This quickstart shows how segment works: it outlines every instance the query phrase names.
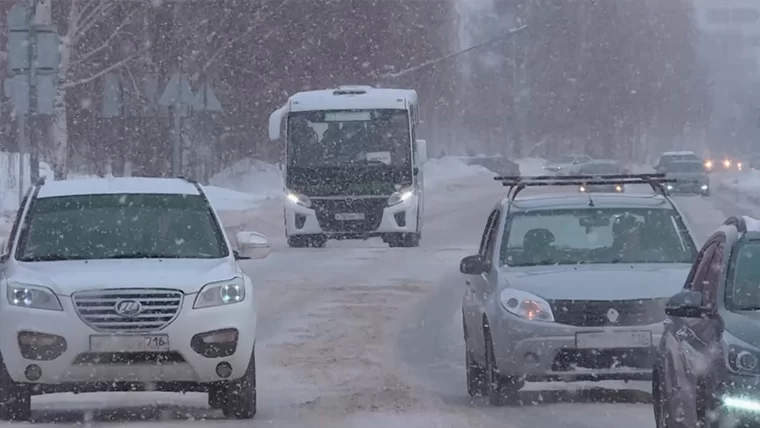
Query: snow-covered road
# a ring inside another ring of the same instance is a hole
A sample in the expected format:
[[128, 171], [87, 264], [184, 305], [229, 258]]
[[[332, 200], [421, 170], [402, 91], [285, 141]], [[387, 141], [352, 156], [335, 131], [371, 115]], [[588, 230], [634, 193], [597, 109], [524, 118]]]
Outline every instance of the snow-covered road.
[[[127, 426], [229, 426], [372, 428], [376, 426], [433, 427], [654, 427], [646, 383], [550, 384], [530, 385], [525, 397], [540, 404], [494, 409], [479, 401], [471, 402], [464, 385], [463, 346], [459, 308], [463, 290], [458, 271], [459, 259], [475, 252], [487, 214], [505, 190], [488, 178], [480, 177], [440, 186], [428, 195], [423, 246], [415, 249], [391, 249], [379, 242], [332, 242], [324, 249], [289, 249], [284, 243], [281, 206], [274, 202], [263, 207], [244, 229], [261, 231], [269, 235], [276, 250], [267, 260], [246, 262], [245, 269], [258, 283], [257, 297], [261, 320], [257, 346], [259, 412], [254, 421], [221, 421], [221, 413], [207, 409], [205, 396], [198, 394], [123, 393], [88, 395], [53, 395], [34, 399], [35, 416], [40, 420], [60, 422], [61, 426], [84, 421], [97, 426], [119, 422]], [[724, 218], [740, 209], [721, 197], [676, 197], [701, 242]], [[611, 389], [588, 389], [593, 385]]]

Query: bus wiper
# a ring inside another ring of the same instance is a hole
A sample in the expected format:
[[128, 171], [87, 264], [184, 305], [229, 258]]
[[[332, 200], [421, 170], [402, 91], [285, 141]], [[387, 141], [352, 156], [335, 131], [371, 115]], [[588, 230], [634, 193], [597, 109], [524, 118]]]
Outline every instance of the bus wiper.
[[176, 254], [166, 254], [143, 252], [134, 252], [132, 253], [127, 253], [119, 254], [107, 257], [104, 259], [171, 259], [182, 258], [186, 257]]

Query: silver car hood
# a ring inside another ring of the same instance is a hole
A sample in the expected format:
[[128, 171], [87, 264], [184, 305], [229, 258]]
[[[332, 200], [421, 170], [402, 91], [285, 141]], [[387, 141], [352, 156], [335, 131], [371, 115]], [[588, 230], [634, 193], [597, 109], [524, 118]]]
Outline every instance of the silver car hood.
[[507, 287], [514, 288], [529, 292], [550, 300], [614, 300], [668, 298], [680, 291], [691, 268], [691, 264], [667, 264], [659, 265], [651, 264], [578, 265], [568, 266], [543, 266], [520, 268], [502, 267], [499, 273], [506, 281]]

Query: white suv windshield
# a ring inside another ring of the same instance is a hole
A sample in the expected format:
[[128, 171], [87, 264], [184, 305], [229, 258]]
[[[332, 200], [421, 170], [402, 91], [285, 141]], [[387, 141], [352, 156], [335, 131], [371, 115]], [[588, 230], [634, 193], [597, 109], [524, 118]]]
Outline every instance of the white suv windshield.
[[686, 229], [672, 209], [626, 209], [622, 208], [594, 209], [587, 208], [537, 211], [513, 214], [507, 223], [501, 250], [501, 264], [512, 266], [527, 266], [565, 264], [637, 263], [691, 263], [696, 251]]
[[161, 194], [113, 194], [109, 195], [81, 195], [38, 199], [33, 202], [21, 233], [16, 255], [17, 259], [23, 261], [38, 261], [137, 258], [222, 258], [229, 254], [222, 232], [205, 199], [200, 196]]

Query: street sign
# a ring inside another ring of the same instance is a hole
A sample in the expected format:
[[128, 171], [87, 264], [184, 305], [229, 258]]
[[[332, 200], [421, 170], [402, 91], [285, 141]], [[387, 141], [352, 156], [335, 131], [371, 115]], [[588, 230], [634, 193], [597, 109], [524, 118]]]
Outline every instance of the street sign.
[[[16, 76], [6, 79], [4, 83], [4, 92], [6, 96], [11, 99], [14, 107], [15, 114], [25, 114], [29, 113], [30, 106], [29, 91], [29, 80], [28, 75], [16, 75]], [[35, 113], [42, 115], [52, 115], [54, 111], [55, 76], [51, 75], [38, 75], [36, 87], [37, 103]]]
[[167, 107], [179, 107], [180, 114], [187, 115], [187, 107], [192, 107], [196, 101], [190, 84], [190, 80], [187, 74], [176, 72], [171, 77], [164, 91], [158, 101], [159, 105]]
[[[29, 67], [28, 45], [29, 41], [29, 26], [27, 20], [27, 10], [25, 1], [13, 6], [7, 16], [8, 38], [8, 70], [13, 73], [24, 73], [28, 71]], [[50, 25], [35, 25], [37, 40], [37, 47], [36, 73], [54, 73], [57, 69], [60, 60], [59, 47], [59, 37], [56, 26]]]
[[221, 103], [215, 93], [210, 82], [204, 82], [201, 86], [195, 98], [193, 108], [197, 111], [219, 112], [223, 112], [224, 110]]
[[120, 75], [113, 73], [109, 73], [104, 76], [104, 84], [101, 117], [120, 117], [122, 114], [122, 104]]

